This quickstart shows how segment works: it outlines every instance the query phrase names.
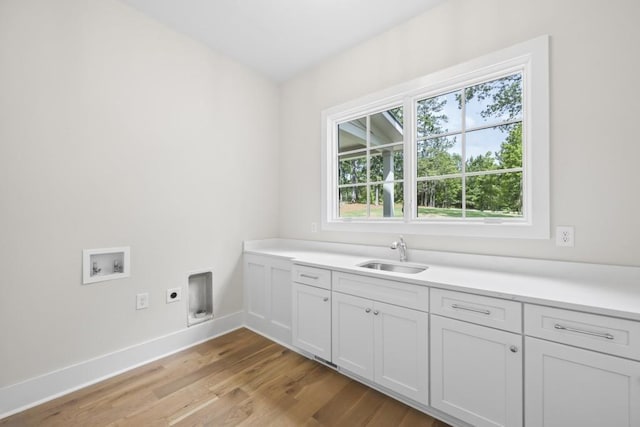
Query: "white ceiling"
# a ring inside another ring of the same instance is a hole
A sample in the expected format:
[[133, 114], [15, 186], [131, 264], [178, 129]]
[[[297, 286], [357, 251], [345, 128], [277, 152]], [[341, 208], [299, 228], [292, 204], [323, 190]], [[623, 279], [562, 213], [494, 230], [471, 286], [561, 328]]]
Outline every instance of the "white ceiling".
[[215, 50], [229, 56], [277, 81], [283, 81], [333, 55], [338, 53], [415, 16], [445, 0], [228, 0], [122, 0], [137, 9], [179, 31], [203, 42]]

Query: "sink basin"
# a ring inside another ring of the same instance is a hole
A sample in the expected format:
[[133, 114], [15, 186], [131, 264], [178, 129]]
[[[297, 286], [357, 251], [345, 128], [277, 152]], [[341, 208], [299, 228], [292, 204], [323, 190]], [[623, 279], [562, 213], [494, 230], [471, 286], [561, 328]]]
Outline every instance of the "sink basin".
[[357, 266], [361, 267], [375, 270], [379, 270], [398, 273], [410, 274], [414, 274], [419, 273], [424, 271], [429, 267], [423, 265], [403, 263], [394, 263], [387, 261], [368, 261], [364, 263]]

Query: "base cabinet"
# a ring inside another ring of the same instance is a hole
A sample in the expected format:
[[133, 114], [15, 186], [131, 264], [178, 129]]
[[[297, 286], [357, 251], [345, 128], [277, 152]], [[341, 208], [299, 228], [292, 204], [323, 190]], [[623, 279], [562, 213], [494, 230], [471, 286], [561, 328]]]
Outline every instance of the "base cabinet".
[[525, 375], [527, 379], [525, 393], [525, 423], [527, 427], [564, 427], [568, 426], [595, 427], [609, 426], [614, 427], [640, 427], [640, 362], [630, 360], [529, 337], [526, 337]]
[[329, 290], [298, 283], [293, 283], [293, 313], [292, 336], [292, 344], [297, 347], [328, 361], [331, 361], [331, 291]]
[[397, 277], [375, 276], [333, 270], [330, 266], [311, 264], [266, 255], [244, 254], [244, 288], [245, 322], [249, 327], [335, 364], [339, 369], [428, 413], [432, 412], [453, 424], [480, 427], [640, 427], [640, 321], [529, 303], [409, 282]]
[[478, 427], [487, 426], [498, 426], [515, 427], [522, 426], [522, 392], [523, 388], [522, 365], [522, 338], [520, 334], [511, 333], [448, 318], [431, 315], [431, 406]]
[[291, 283], [291, 262], [273, 257], [249, 254], [244, 254], [244, 302], [245, 320], [248, 326], [264, 334], [287, 344], [291, 343], [292, 290]]
[[400, 394], [417, 402], [428, 404], [428, 314], [418, 311], [350, 295], [334, 292], [332, 307], [333, 326], [332, 343], [332, 361], [338, 366]]

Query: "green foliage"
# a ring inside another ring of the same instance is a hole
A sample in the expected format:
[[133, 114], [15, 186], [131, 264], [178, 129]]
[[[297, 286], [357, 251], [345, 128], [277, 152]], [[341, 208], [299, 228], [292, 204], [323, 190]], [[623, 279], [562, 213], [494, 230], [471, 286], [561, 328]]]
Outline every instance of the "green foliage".
[[439, 124], [448, 122], [448, 117], [442, 112], [447, 101], [437, 97], [426, 99], [418, 102], [417, 107], [417, 125], [418, 133], [424, 135], [433, 135], [443, 133], [443, 129]]
[[[479, 84], [465, 89], [465, 99], [467, 103], [475, 98], [482, 101], [490, 98], [491, 102], [481, 113], [481, 116], [486, 119], [502, 117], [509, 120], [519, 117], [522, 111], [522, 74], [514, 74], [503, 78], [488, 82]], [[457, 96], [459, 109], [462, 100]]]
[[[458, 136], [437, 137], [418, 142], [417, 163], [418, 177], [437, 177], [433, 179], [419, 182], [417, 190], [418, 215], [434, 215], [424, 213], [421, 208], [444, 209], [461, 207], [464, 196], [467, 209], [471, 210], [494, 212], [491, 216], [500, 216], [497, 212], [503, 212], [507, 215], [520, 214], [522, 210], [522, 174], [518, 172], [490, 173], [496, 171], [522, 167], [522, 123], [499, 125], [505, 121], [516, 119], [522, 114], [522, 79], [520, 73], [489, 82], [480, 84], [465, 89], [465, 99], [467, 103], [475, 99], [483, 102], [484, 108], [479, 114], [490, 123], [496, 123], [497, 127], [505, 136], [497, 153], [489, 151], [482, 155], [472, 156], [463, 160], [456, 145]], [[418, 132], [424, 134], [434, 134], [443, 133], [440, 123], [447, 123], [450, 119], [443, 113], [447, 102], [442, 96], [419, 101], [417, 111]], [[463, 161], [466, 173], [481, 172], [485, 173], [467, 177], [463, 196], [462, 180], [458, 178], [446, 178], [447, 175], [461, 174]], [[457, 110], [462, 114], [462, 94], [456, 94]]]
[[[416, 105], [416, 130], [421, 139], [417, 145], [417, 175], [420, 180], [417, 184], [417, 212], [419, 216], [462, 216], [463, 198], [467, 217], [510, 217], [522, 214], [522, 173], [505, 171], [522, 167], [522, 122], [518, 121], [522, 114], [522, 74], [515, 74], [469, 87], [457, 92], [421, 100]], [[393, 180], [403, 180], [404, 164], [403, 154], [398, 144], [393, 153], [393, 177], [384, 177], [384, 156], [374, 148], [365, 149], [358, 155], [347, 155], [339, 159], [338, 180], [341, 186], [350, 186], [340, 189], [341, 217], [366, 216], [368, 202], [370, 216], [382, 216], [383, 194], [383, 185], [372, 183]], [[462, 116], [463, 102], [475, 104], [475, 117], [484, 119], [484, 125], [494, 125], [504, 137], [497, 152], [488, 151], [483, 154], [462, 159], [461, 134], [445, 134], [447, 125], [452, 119], [447, 115], [457, 111]], [[394, 186], [394, 210], [396, 216], [402, 216], [403, 197], [402, 184], [397, 182]], [[400, 126], [404, 120], [402, 106], [386, 111]], [[464, 186], [461, 175], [463, 169], [472, 175], [465, 178]], [[367, 171], [367, 154], [370, 167]]]

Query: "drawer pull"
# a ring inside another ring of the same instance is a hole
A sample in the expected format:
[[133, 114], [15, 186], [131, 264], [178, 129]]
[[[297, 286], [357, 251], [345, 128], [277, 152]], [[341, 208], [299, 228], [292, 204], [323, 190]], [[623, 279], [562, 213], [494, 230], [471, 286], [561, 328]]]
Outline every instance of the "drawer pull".
[[324, 297], [323, 300], [325, 302], [326, 302], [330, 299], [328, 297]]
[[615, 337], [611, 334], [607, 333], [601, 333], [584, 330], [567, 327], [560, 324], [555, 324], [554, 327], [555, 329], [564, 330], [571, 332], [589, 335], [604, 338], [611, 340], [615, 339], [613, 338]]
[[478, 309], [469, 307], [461, 306], [457, 304], [453, 304], [452, 303], [451, 308], [456, 309], [469, 311], [486, 315], [490, 315], [492, 311], [488, 310]]
[[319, 276], [310, 275], [302, 273], [301, 272], [300, 277], [311, 279], [314, 280], [318, 280], [319, 278]]
[[365, 312], [368, 313], [372, 312], [371, 311], [371, 309], [369, 308], [365, 308]]
[[378, 310], [374, 310], [373, 313], [374, 315], [378, 315], [379, 313], [379, 311]]

